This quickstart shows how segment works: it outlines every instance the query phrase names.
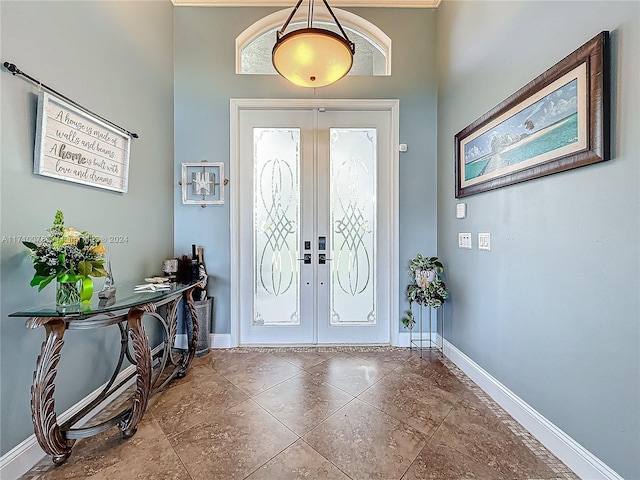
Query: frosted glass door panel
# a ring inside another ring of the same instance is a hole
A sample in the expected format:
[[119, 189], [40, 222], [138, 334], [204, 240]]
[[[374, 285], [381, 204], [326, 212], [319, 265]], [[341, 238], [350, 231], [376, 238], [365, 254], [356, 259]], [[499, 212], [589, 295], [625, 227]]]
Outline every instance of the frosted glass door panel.
[[394, 202], [390, 195], [393, 178], [390, 111], [362, 111], [317, 109], [264, 109], [241, 110], [238, 131], [238, 214], [236, 218], [239, 280], [232, 294], [232, 304], [237, 307], [240, 345], [277, 344], [386, 344], [390, 343], [391, 321], [399, 310], [392, 300], [400, 289], [390, 283], [398, 269], [390, 242], [396, 235], [392, 215]]
[[300, 213], [300, 130], [296, 128], [291, 129], [269, 128], [253, 128], [254, 146], [254, 228], [254, 308], [253, 325], [300, 325], [299, 294], [300, 274], [298, 260]]
[[376, 264], [376, 170], [377, 134], [376, 129], [330, 128], [330, 204], [332, 276], [331, 287], [331, 324], [376, 324]]

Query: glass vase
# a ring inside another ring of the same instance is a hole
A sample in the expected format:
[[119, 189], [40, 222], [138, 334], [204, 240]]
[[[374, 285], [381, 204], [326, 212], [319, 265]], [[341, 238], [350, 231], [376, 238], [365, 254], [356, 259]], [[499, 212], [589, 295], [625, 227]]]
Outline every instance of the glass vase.
[[63, 282], [57, 281], [56, 298], [56, 309], [61, 312], [70, 311], [76, 308], [80, 305], [81, 297], [80, 292], [81, 294], [82, 283], [81, 281], [67, 282]]

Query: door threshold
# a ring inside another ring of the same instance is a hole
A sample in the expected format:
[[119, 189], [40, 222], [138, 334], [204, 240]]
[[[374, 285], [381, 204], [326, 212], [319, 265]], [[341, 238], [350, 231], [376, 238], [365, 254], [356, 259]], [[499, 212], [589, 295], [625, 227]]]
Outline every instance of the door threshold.
[[390, 346], [390, 343], [385, 343], [248, 343], [238, 345], [241, 347], [278, 347], [276, 348], [285, 347], [354, 347], [367, 347], [386, 346]]
[[245, 344], [231, 349], [240, 352], [254, 352], [258, 351], [269, 352], [311, 352], [365, 352], [405, 350], [409, 347], [395, 347], [388, 344]]

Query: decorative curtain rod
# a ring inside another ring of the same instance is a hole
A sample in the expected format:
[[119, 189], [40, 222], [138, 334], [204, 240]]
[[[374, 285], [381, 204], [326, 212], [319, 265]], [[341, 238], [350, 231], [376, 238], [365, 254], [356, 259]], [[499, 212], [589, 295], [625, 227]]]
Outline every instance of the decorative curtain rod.
[[8, 62], [3, 63], [4, 68], [14, 75], [20, 75], [24, 77], [40, 88], [43, 88], [65, 100], [83, 111], [96, 117], [123, 132], [129, 135], [133, 138], [139, 138], [138, 134], [131, 132], [120, 126], [98, 115], [50, 87], [44, 84], [43, 83], [18, 69], [16, 65]]

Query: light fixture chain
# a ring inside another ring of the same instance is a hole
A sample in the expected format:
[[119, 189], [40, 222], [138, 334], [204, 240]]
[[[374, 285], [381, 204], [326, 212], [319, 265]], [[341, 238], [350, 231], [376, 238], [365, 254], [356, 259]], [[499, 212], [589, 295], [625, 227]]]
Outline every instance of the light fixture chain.
[[[350, 45], [352, 50], [352, 53], [355, 53], [355, 46], [353, 42], [351, 42], [348, 36], [331, 8], [328, 3], [327, 0], [323, 0], [324, 3], [331, 16], [332, 16], [335, 22], [342, 34]], [[312, 1], [314, 0], [309, 0]]]
[[313, 24], [314, 6], [315, 0], [309, 0], [308, 14], [307, 25], [308, 28], [312, 28]]
[[298, 0], [297, 4], [296, 4], [291, 13], [284, 24], [281, 30], [277, 31], [277, 38], [279, 39], [284, 33], [290, 22], [300, 6], [302, 2], [302, 0]]

